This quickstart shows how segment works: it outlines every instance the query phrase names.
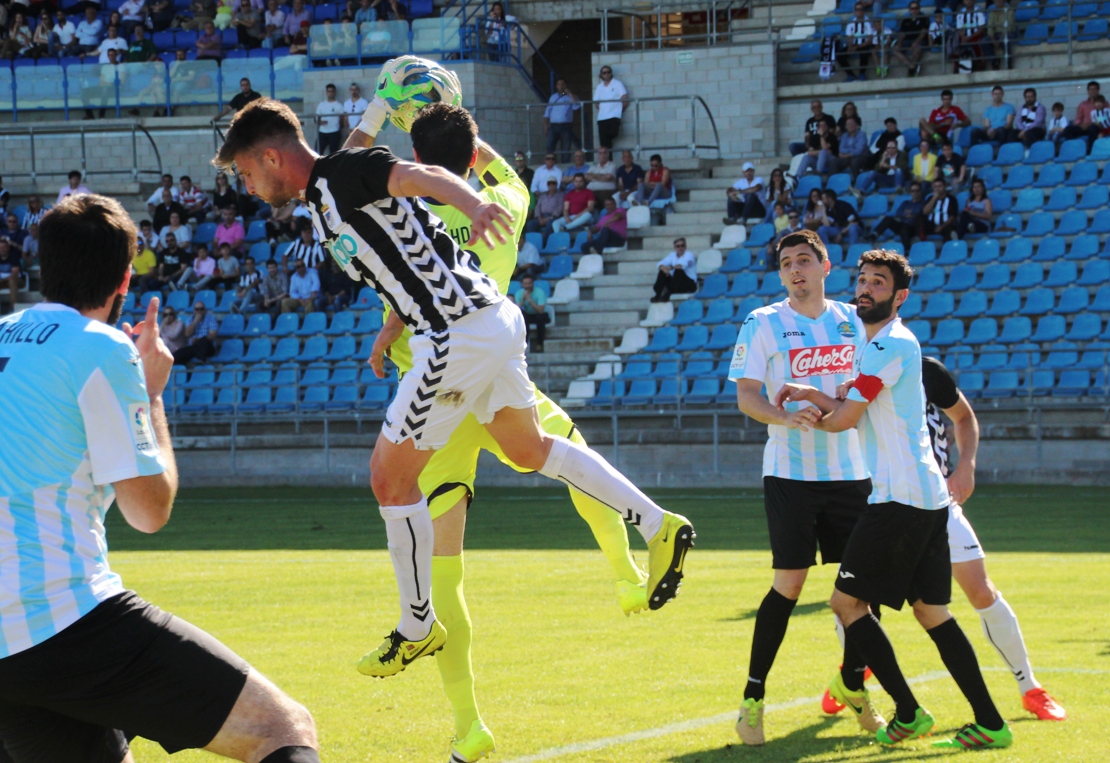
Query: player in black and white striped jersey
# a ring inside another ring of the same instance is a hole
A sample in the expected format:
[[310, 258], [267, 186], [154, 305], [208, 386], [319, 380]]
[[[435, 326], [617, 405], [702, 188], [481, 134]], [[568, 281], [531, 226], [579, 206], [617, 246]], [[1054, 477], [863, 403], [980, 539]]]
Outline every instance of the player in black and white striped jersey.
[[[471, 244], [505, 240], [515, 230], [511, 214], [471, 189], [459, 176], [444, 168], [400, 161], [384, 147], [344, 150], [321, 158], [306, 144], [297, 116], [281, 102], [261, 98], [236, 114], [214, 163], [221, 171], [236, 166], [249, 191], [277, 208], [298, 197], [307, 201], [317, 233], [336, 262], [352, 278], [370, 284], [412, 331], [413, 369], [404, 376], [390, 405], [371, 460], [371, 485], [380, 505], [401, 597], [401, 622], [378, 649], [364, 656], [358, 667], [364, 674], [382, 677], [400, 672], [414, 659], [435, 653], [446, 641], [446, 630], [436, 621], [430, 594], [433, 530], [426, 497], [419, 491], [418, 478], [436, 448], [444, 446], [465, 415], [473, 413], [514, 463], [565, 483], [615, 509], [639, 530], [649, 545], [649, 606], [656, 610], [677, 593], [686, 551], [693, 545], [693, 528], [684, 517], [664, 511], [592, 450], [542, 431], [524, 356], [526, 331], [520, 310], [502, 296], [471, 253], [455, 244], [441, 220], [429, 212], [420, 197], [454, 207], [471, 220]], [[472, 148], [471, 167], [478, 153]]]
[[287, 264], [287, 269], [292, 270], [298, 260], [305, 262], [307, 268], [318, 268], [325, 258], [326, 254], [323, 247], [315, 238], [312, 228], [306, 225], [301, 229], [300, 238], [286, 252], [283, 258]]

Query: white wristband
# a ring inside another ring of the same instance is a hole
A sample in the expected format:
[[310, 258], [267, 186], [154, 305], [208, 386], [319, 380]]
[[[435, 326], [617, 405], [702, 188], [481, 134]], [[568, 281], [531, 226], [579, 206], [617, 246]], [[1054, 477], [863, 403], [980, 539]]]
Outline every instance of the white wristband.
[[357, 127], [357, 129], [367, 134], [372, 137], [376, 137], [382, 128], [389, 115], [389, 110], [387, 105], [376, 96], [367, 107]]

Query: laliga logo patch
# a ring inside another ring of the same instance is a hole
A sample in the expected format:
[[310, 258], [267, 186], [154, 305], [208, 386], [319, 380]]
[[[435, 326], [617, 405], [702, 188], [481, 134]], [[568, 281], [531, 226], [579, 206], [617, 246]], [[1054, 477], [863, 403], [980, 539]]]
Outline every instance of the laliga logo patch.
[[136, 450], [145, 454], [158, 452], [158, 447], [151, 428], [148, 414], [143, 404], [130, 404], [128, 408], [129, 418]]
[[733, 360], [730, 365], [730, 369], [740, 369], [744, 367], [746, 363], [746, 358], [747, 346], [744, 344], [738, 344], [735, 349]]
[[837, 325], [837, 330], [840, 335], [848, 338], [855, 337], [857, 333], [855, 326], [849, 322], [842, 322]]

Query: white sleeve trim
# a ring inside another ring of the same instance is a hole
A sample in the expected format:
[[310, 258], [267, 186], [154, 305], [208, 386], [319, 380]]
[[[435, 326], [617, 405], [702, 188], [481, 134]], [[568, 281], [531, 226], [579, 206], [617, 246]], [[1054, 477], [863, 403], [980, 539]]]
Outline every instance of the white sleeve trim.
[[78, 402], [85, 424], [87, 442], [94, 484], [101, 485], [109, 484], [115, 479], [129, 478], [140, 474], [139, 467], [126, 413], [123, 409], [108, 379], [100, 368], [95, 368], [78, 395]]

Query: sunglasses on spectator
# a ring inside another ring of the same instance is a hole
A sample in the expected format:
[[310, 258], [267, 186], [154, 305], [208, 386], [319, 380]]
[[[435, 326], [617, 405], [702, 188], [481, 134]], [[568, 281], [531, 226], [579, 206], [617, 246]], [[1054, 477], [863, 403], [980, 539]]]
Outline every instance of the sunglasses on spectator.
[[199, 312], [205, 312], [206, 310], [205, 306], [202, 305], [198, 305], [194, 307], [194, 311]]
[[164, 317], [175, 317], [176, 315], [175, 311], [169, 310], [164, 310], [163, 313], [162, 313]]
[[677, 248], [685, 248], [687, 244], [683, 243], [679, 243], [674, 245]]

